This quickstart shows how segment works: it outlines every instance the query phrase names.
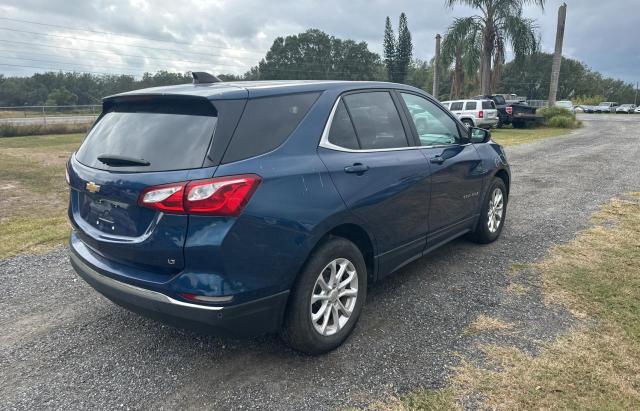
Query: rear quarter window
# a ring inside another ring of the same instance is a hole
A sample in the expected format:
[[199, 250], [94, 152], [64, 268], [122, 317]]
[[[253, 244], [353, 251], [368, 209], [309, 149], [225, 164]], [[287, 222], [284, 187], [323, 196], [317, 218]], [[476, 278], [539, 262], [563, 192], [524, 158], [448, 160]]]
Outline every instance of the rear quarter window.
[[248, 101], [236, 130], [223, 158], [222, 163], [228, 163], [254, 157], [269, 152], [281, 145], [295, 129], [310, 109], [319, 96], [319, 92], [304, 93], [255, 98]]
[[463, 109], [463, 102], [453, 102], [452, 101], [450, 110], [453, 111], [459, 111]]

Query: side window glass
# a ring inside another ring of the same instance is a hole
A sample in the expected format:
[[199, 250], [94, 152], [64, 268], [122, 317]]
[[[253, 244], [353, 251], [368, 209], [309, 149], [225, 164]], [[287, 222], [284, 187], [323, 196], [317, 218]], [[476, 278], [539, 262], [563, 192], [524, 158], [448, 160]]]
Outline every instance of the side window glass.
[[353, 122], [357, 137], [360, 143], [361, 149], [381, 149], [407, 147], [409, 145], [398, 113], [392, 98], [389, 92], [367, 92], [347, 95], [343, 99]]
[[[427, 146], [449, 144], [456, 144], [460, 142], [460, 136], [457, 124], [445, 111], [428, 100], [413, 94], [401, 93], [403, 99], [407, 107], [415, 126], [422, 146]], [[453, 105], [457, 103], [452, 103], [452, 110]], [[462, 101], [458, 103], [462, 105]]]
[[450, 110], [453, 111], [459, 111], [463, 109], [463, 103], [461, 102], [453, 102], [452, 104], [451, 102], [451, 106]]
[[466, 110], [476, 110], [477, 105], [476, 102], [466, 102], [465, 109]]
[[351, 120], [343, 102], [341, 100], [334, 114], [330, 130], [328, 139], [330, 143], [340, 147], [351, 149], [360, 149], [358, 142]]

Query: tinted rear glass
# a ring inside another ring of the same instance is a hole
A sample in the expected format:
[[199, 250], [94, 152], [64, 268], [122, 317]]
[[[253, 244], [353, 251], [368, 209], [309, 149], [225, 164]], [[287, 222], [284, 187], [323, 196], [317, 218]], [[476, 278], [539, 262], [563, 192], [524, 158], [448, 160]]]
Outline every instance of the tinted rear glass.
[[474, 100], [474, 102], [466, 102], [465, 106], [465, 110], [475, 110], [477, 106], [477, 104]]
[[[178, 109], [174, 103], [162, 103], [139, 105], [116, 106], [103, 116], [90, 132], [76, 154], [77, 160], [90, 167], [106, 170], [136, 172], [165, 171], [198, 168], [202, 166], [212, 138], [217, 121], [213, 107], [207, 102], [194, 104], [199, 108], [190, 110], [191, 103], [181, 102]], [[111, 166], [99, 161], [98, 156], [121, 156], [134, 159], [143, 160], [150, 164], [145, 166]], [[187, 111], [206, 115], [175, 114]], [[203, 103], [211, 107], [200, 107]]]
[[328, 139], [330, 143], [340, 147], [351, 149], [359, 149], [360, 147], [351, 120], [343, 102], [341, 100], [333, 118]]
[[495, 109], [495, 106], [493, 102], [492, 101], [488, 101], [484, 100], [486, 101], [482, 101], [482, 108], [485, 109]]
[[223, 159], [223, 163], [233, 162], [266, 153], [278, 147], [287, 139], [307, 113], [320, 94], [319, 92], [295, 94], [249, 99], [239, 124]]
[[368, 92], [364, 93], [351, 94], [343, 97], [354, 125], [359, 142], [362, 149], [380, 149], [406, 147], [408, 143], [399, 115], [391, 96], [388, 92]]

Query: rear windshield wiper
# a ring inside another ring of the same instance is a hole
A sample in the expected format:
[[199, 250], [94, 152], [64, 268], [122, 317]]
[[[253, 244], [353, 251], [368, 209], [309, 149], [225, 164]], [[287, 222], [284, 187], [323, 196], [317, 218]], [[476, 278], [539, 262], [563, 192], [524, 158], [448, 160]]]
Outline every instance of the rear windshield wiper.
[[99, 161], [107, 165], [116, 167], [121, 166], [148, 166], [151, 164], [143, 159], [139, 159], [131, 157], [119, 155], [106, 154], [102, 154], [97, 157]]

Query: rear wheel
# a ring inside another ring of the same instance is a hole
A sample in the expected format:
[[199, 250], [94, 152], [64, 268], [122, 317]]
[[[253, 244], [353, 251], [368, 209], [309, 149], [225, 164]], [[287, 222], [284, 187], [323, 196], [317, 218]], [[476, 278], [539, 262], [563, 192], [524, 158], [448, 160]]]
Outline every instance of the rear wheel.
[[355, 327], [366, 297], [367, 277], [366, 266], [361, 252], [351, 241], [338, 237], [331, 237], [315, 250], [301, 273], [293, 290], [286, 312], [282, 335], [286, 343], [296, 350], [313, 355], [324, 353], [336, 348], [343, 343]]
[[506, 215], [507, 197], [506, 187], [502, 179], [498, 178], [494, 178], [490, 186], [482, 207], [481, 214], [475, 230], [471, 235], [471, 239], [476, 242], [483, 244], [491, 243], [499, 237], [503, 228]]
[[512, 124], [513, 128], [520, 129], [522, 129], [526, 127], [526, 123], [523, 121], [513, 121]]
[[472, 120], [468, 119], [464, 119], [460, 121], [468, 128], [470, 128], [474, 127], [474, 124]]

